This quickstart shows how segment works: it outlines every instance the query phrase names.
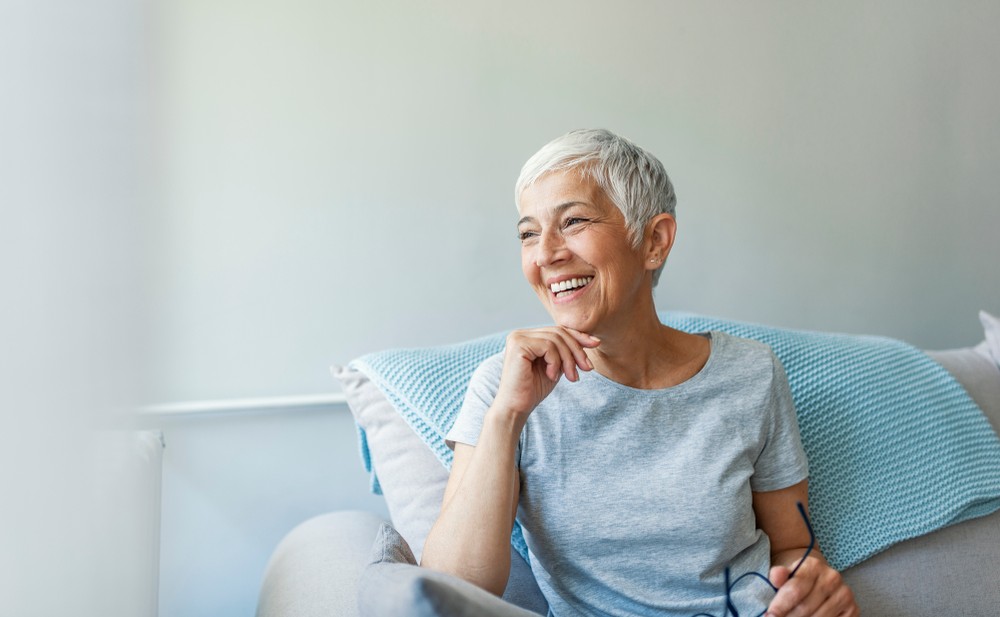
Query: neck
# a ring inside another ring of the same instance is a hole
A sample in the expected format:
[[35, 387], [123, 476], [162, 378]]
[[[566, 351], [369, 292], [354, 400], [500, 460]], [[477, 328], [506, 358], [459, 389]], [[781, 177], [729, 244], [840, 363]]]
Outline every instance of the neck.
[[618, 320], [620, 325], [612, 324], [595, 334], [602, 340], [599, 347], [587, 350], [587, 354], [598, 373], [620, 384], [641, 389], [656, 389], [670, 387], [688, 379], [702, 368], [709, 355], [710, 344], [705, 338], [685, 333], [663, 325], [651, 307], [640, 316], [631, 315], [626, 319]]

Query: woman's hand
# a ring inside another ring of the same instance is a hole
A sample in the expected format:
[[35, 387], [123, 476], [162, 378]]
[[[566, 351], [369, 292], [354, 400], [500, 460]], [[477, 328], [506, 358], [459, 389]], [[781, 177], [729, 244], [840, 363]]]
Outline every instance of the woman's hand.
[[551, 393], [562, 374], [572, 381], [577, 381], [579, 377], [578, 369], [589, 371], [593, 366], [584, 349], [597, 347], [601, 342], [597, 338], [570, 328], [556, 326], [510, 332], [506, 340], [504, 364], [498, 391], [492, 407], [511, 413], [524, 420], [543, 399]]
[[789, 578], [792, 568], [784, 566], [775, 566], [770, 569], [769, 578], [779, 591], [768, 607], [766, 617], [804, 617], [808, 616], [823, 617], [855, 617], [861, 614], [851, 591], [842, 578], [841, 574], [828, 565], [824, 559], [810, 555], [805, 560], [793, 578]]
[[[774, 617], [839, 616], [856, 617], [860, 613], [852, 593], [838, 572], [828, 564], [817, 546], [803, 559], [807, 546], [814, 545], [811, 529], [802, 519], [806, 514], [808, 499], [808, 481], [804, 480], [787, 488], [774, 491], [753, 493], [753, 506], [758, 525], [770, 538], [772, 551], [769, 578], [778, 591], [768, 608], [766, 615]], [[801, 560], [801, 565], [792, 578], [791, 573]]]

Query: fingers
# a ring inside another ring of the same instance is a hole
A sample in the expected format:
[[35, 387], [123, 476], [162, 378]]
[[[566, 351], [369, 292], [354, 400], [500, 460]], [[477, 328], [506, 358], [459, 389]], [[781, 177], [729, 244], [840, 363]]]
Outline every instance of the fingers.
[[567, 328], [554, 327], [512, 332], [508, 337], [507, 345], [508, 350], [515, 349], [521, 350], [525, 359], [529, 361], [542, 360], [545, 365], [545, 375], [552, 381], [557, 381], [561, 372], [571, 381], [577, 381], [579, 377], [577, 369], [592, 370], [593, 366], [585, 351], [585, 347], [592, 348], [599, 345], [600, 341], [595, 337]]
[[[791, 617], [793, 610], [806, 607], [804, 603], [812, 591], [816, 580], [808, 573], [800, 570], [794, 578], [789, 580], [786, 575], [785, 582], [780, 585], [777, 594], [768, 606], [766, 617]], [[778, 568], [773, 568], [772, 572]]]
[[815, 617], [856, 617], [860, 614], [860, 610], [854, 599], [853, 592], [845, 585], [841, 585], [830, 595], [819, 609], [815, 613]]
[[787, 582], [790, 577], [791, 569], [783, 566], [775, 566], [770, 569], [768, 578], [774, 587], [779, 588], [783, 586]]
[[600, 345], [600, 339], [596, 337], [568, 327], [561, 327], [560, 329], [568, 333], [576, 339], [582, 347], [594, 348]]
[[559, 327], [512, 331], [507, 337], [503, 370], [495, 402], [499, 408], [518, 415], [529, 414], [552, 390], [562, 375], [573, 382], [579, 379], [578, 369], [589, 371], [594, 368], [584, 348], [593, 348], [601, 343], [598, 339], [577, 331]]
[[594, 368], [592, 363], [586, 353], [585, 348], [594, 348], [600, 344], [600, 340], [595, 337], [570, 328], [556, 327], [533, 331], [540, 337], [551, 342], [558, 347], [562, 363], [562, 369], [568, 379], [574, 382], [578, 380], [577, 368], [588, 371]]
[[561, 373], [565, 374], [566, 378], [572, 381], [578, 381], [577, 365], [578, 361], [570, 348], [558, 340], [546, 340], [550, 344], [542, 346], [543, 352], [542, 357], [546, 364], [546, 374], [552, 382], [557, 381]]
[[775, 617], [803, 617], [807, 616], [826, 617], [836, 617], [846, 615], [857, 615], [858, 611], [853, 595], [838, 572], [822, 561], [808, 558], [793, 578], [789, 579], [790, 569], [780, 566], [772, 568], [770, 573], [772, 582], [780, 589], [768, 608], [767, 615]]

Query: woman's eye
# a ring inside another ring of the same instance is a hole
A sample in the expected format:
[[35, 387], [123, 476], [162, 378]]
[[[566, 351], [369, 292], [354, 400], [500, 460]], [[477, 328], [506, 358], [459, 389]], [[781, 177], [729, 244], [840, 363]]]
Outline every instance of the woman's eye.
[[518, 234], [518, 238], [522, 243], [536, 236], [538, 234], [533, 231], [519, 231]]
[[583, 218], [579, 217], [568, 217], [564, 223], [564, 227], [569, 227], [576, 224], [588, 222], [588, 219]]

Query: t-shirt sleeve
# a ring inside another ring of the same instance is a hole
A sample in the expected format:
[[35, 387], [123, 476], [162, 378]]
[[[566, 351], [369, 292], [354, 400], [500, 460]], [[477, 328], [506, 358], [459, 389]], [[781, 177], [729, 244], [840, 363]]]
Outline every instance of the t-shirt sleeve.
[[766, 432], [764, 445], [754, 467], [754, 472], [750, 479], [751, 489], [760, 492], [777, 490], [789, 487], [800, 482], [808, 477], [808, 462], [803, 448], [794, 404], [784, 369], [779, 359], [772, 353], [772, 376], [768, 406], [764, 411], [764, 425]]
[[503, 364], [503, 354], [498, 354], [488, 358], [480, 364], [474, 372], [470, 382], [461, 408], [454, 424], [445, 437], [446, 444], [449, 448], [454, 449], [456, 441], [474, 446], [478, 443], [478, 439], [484, 422], [484, 418], [498, 391]]

